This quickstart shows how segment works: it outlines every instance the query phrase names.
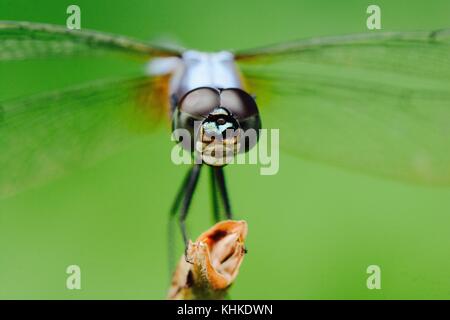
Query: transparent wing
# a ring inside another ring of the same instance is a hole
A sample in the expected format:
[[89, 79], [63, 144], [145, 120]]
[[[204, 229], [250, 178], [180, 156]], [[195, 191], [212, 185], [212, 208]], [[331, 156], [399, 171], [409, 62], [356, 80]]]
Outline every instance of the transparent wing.
[[280, 142], [283, 147], [304, 158], [321, 161], [356, 170], [406, 181], [435, 185], [450, 185], [450, 30], [443, 30], [429, 33], [396, 33], [341, 37], [302, 41], [237, 53], [237, 59], [262, 109], [262, 120], [266, 127], [280, 129]]
[[75, 169], [89, 165], [144, 137], [154, 129], [162, 115], [168, 114], [160, 107], [166, 105], [158, 98], [165, 96], [160, 92], [165, 86], [165, 79], [140, 77], [125, 79], [96, 82], [91, 84], [52, 93], [48, 93], [24, 99], [0, 103], [0, 198], [13, 194], [23, 189], [37, 185]]
[[6, 21], [0, 21], [0, 61], [18, 60], [56, 56], [93, 55], [109, 53], [120, 53], [125, 54], [131, 57], [148, 59], [149, 56], [162, 56], [179, 55], [180, 51], [175, 48], [166, 48], [154, 46], [147, 43], [122, 36], [87, 30], [70, 30], [65, 27], [47, 24], [41, 24], [28, 22]]

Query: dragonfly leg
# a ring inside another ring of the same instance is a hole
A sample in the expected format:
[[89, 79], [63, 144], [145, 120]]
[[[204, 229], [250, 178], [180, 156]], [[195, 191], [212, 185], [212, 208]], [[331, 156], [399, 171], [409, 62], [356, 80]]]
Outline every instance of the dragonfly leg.
[[215, 169], [214, 167], [210, 167], [210, 172], [211, 192], [211, 200], [213, 212], [213, 216], [214, 220], [216, 223], [220, 221], [220, 217], [219, 206], [217, 190], [217, 184], [215, 174]]
[[217, 181], [222, 200], [225, 210], [225, 214], [227, 218], [228, 219], [232, 219], [232, 213], [229, 199], [226, 186], [224, 173], [223, 171], [223, 167], [214, 167], [215, 178]]
[[185, 193], [185, 190], [191, 174], [192, 169], [190, 169], [185, 176], [181, 185], [178, 191], [170, 209], [169, 216], [168, 226], [167, 230], [168, 250], [169, 279], [171, 279], [174, 266], [176, 262], [176, 253], [175, 228], [175, 217], [179, 210], [181, 202]]
[[189, 180], [189, 178], [191, 175], [192, 169], [190, 169], [185, 176], [181, 186], [177, 193], [177, 194], [172, 204], [170, 211], [170, 217], [173, 218], [176, 214], [178, 211], [180, 207], [181, 201], [183, 198], [184, 193], [185, 195], [185, 190]]
[[188, 237], [185, 222], [187, 215], [191, 202], [200, 174], [201, 164], [197, 164], [192, 167], [186, 185], [184, 189], [184, 196], [182, 204], [179, 218], [179, 222], [184, 242], [185, 246], [185, 250], [187, 250], [188, 244]]

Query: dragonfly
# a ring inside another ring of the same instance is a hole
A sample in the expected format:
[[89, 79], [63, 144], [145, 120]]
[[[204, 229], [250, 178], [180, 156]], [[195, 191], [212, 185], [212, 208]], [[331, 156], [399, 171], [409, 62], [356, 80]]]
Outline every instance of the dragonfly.
[[[200, 122], [198, 140], [205, 143], [211, 140], [211, 134], [223, 135], [225, 129], [259, 130], [263, 127], [280, 129], [280, 147], [298, 157], [369, 174], [407, 182], [433, 186], [448, 186], [450, 182], [450, 30], [399, 32], [383, 32], [305, 39], [251, 49], [204, 52], [165, 45], [157, 45], [123, 36], [88, 30], [69, 30], [63, 26], [15, 21], [0, 21], [0, 63], [17, 60], [84, 56], [101, 57], [109, 55], [121, 59], [142, 62], [142, 73], [119, 79], [102, 79], [62, 90], [0, 102], [0, 197], [5, 197], [45, 182], [77, 167], [82, 167], [110, 155], [121, 147], [151, 133], [163, 117], [172, 123], [172, 128], [193, 131], [193, 122]], [[220, 152], [210, 157], [200, 155], [201, 161], [192, 165], [182, 183], [170, 211], [171, 218], [177, 217], [185, 245], [189, 241], [185, 222], [202, 167], [209, 167], [214, 218], [220, 220], [220, 199], [227, 219], [233, 218], [224, 172], [225, 165]], [[234, 136], [215, 141], [227, 151], [235, 153], [238, 139]]]

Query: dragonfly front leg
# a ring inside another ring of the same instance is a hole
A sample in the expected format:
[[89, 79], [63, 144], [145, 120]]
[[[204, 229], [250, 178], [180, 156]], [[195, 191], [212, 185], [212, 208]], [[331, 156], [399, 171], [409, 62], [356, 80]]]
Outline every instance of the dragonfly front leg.
[[181, 202], [185, 193], [185, 190], [191, 174], [192, 169], [190, 169], [185, 176], [181, 186], [179, 190], [178, 191], [170, 210], [170, 217], [171, 219], [175, 217], [175, 216], [179, 210]]
[[213, 213], [213, 218], [215, 223], [219, 222], [220, 220], [219, 201], [218, 203], [217, 185], [215, 171], [215, 167], [210, 167], [210, 174], [211, 194], [211, 201]]
[[[168, 230], [168, 257], [169, 275], [171, 279], [174, 266], [176, 262], [176, 246], [174, 228], [174, 220], [177, 213], [179, 213], [181, 203], [185, 196], [187, 187], [192, 175], [193, 169], [195, 168], [190, 168], [186, 174], [173, 202], [170, 211], [168, 227], [167, 232]], [[184, 232], [183, 236], [184, 240], [187, 236]]]
[[232, 219], [232, 214], [231, 207], [230, 203], [226, 186], [224, 173], [223, 171], [223, 167], [215, 167], [213, 168], [221, 196], [225, 211], [225, 214], [227, 219]]
[[181, 209], [179, 218], [179, 222], [184, 242], [185, 246], [185, 251], [187, 251], [189, 238], [188, 237], [185, 222], [191, 202], [200, 174], [201, 164], [195, 164], [192, 168], [187, 179], [186, 184], [184, 190], [184, 196]]

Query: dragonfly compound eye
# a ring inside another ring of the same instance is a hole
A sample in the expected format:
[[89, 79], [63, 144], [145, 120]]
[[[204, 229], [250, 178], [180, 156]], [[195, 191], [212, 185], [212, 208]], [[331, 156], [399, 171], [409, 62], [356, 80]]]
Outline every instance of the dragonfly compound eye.
[[247, 152], [257, 144], [261, 127], [261, 122], [257, 105], [254, 97], [253, 97], [241, 89], [237, 88], [230, 88], [228, 89], [222, 89], [220, 93], [220, 105], [230, 111], [239, 123], [241, 131], [239, 152]]
[[193, 151], [195, 146], [195, 136], [198, 131], [198, 129], [202, 122], [209, 114], [213, 110], [219, 106], [220, 100], [219, 91], [216, 89], [208, 87], [200, 87], [186, 93], [180, 101], [172, 116], [172, 125], [174, 132], [178, 131], [178, 142], [181, 142], [184, 149], [191, 151]]

